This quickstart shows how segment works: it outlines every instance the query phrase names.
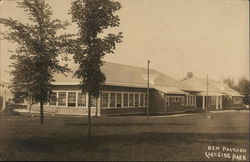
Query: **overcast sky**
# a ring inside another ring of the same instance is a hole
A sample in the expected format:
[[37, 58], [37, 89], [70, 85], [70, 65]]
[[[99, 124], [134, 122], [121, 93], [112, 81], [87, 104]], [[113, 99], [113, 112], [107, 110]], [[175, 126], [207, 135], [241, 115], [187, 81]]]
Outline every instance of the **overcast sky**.
[[[147, 67], [147, 59], [151, 60], [151, 67], [177, 79], [181, 79], [185, 77], [187, 72], [192, 72], [196, 76], [204, 77], [208, 74], [210, 78], [218, 80], [224, 77], [229, 77], [237, 79], [242, 76], [249, 77], [249, 5], [247, 0], [120, 0], [122, 8], [118, 13], [121, 20], [121, 24], [118, 30], [124, 32], [124, 38], [122, 43], [117, 45], [116, 52], [105, 57], [106, 61], [143, 67]], [[70, 20], [70, 15], [67, 14], [70, 7], [71, 0], [47, 0], [53, 10], [54, 16], [63, 20]], [[27, 19], [20, 8], [16, 8], [16, 2], [10, 2], [6, 0], [1, 6], [1, 17], [5, 18], [10, 17], [17, 19], [23, 22]], [[8, 50], [12, 50], [16, 46], [3, 40], [1, 42], [1, 72], [2, 80], [8, 81], [9, 79], [5, 71], [9, 70], [8, 66], [10, 63]], [[73, 32], [77, 30], [73, 24], [67, 31]], [[6, 30], [2, 25], [1, 27], [2, 31]]]

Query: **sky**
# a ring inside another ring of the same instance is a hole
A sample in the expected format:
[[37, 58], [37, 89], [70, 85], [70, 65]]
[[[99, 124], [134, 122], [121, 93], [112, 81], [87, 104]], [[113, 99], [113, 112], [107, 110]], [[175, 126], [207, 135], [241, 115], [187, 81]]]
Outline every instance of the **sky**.
[[[223, 78], [232, 78], [236, 81], [243, 76], [249, 78], [249, 4], [248, 0], [120, 0], [122, 7], [117, 13], [121, 19], [121, 23], [120, 27], [109, 31], [114, 32], [122, 31], [124, 37], [123, 42], [116, 46], [115, 54], [109, 54], [103, 59], [106, 61], [142, 67], [147, 67], [147, 60], [150, 60], [150, 67], [162, 72], [179, 80], [183, 79], [187, 74], [187, 72], [193, 72], [194, 76], [205, 77], [208, 75], [211, 79], [219, 80]], [[9, 59], [11, 53], [7, 52], [16, 48], [14, 44], [1, 39], [1, 79], [8, 82], [10, 78], [6, 71], [10, 71], [9, 66], [11, 62]], [[11, 1], [5, 0], [1, 5], [1, 17], [6, 18], [11, 17], [25, 23], [27, 19], [22, 9], [17, 8], [15, 1]], [[70, 21], [70, 16], [68, 13], [70, 6], [71, 0], [46, 0], [51, 6], [55, 17], [64, 20]], [[70, 32], [75, 32], [78, 30], [74, 24], [66, 30]], [[1, 31], [6, 31], [5, 27], [1, 26]]]

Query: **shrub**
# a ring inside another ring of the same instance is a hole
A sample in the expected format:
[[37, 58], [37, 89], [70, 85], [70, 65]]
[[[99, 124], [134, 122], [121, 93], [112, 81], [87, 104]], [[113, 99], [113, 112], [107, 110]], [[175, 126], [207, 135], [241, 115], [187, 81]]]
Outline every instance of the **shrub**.
[[6, 102], [6, 107], [3, 111], [2, 113], [5, 115], [20, 115], [20, 113], [15, 111], [15, 105], [14, 104], [10, 102]]

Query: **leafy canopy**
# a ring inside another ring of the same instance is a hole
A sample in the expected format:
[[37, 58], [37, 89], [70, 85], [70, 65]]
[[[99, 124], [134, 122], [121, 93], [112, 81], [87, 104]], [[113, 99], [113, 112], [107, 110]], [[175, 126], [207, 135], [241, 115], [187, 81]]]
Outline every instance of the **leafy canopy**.
[[51, 19], [52, 11], [49, 5], [43, 0], [24, 0], [17, 3], [19, 8], [23, 8], [23, 9], [27, 16], [30, 24], [27, 23], [25, 24], [11, 18], [7, 19], [0, 19], [0, 23], [1, 23], [8, 27], [8, 32], [4, 36], [4, 38], [12, 42], [17, 44], [17, 46], [11, 57], [13, 61], [12, 65], [13, 69], [10, 73], [13, 75], [12, 84], [12, 91], [14, 95], [14, 101], [17, 102], [25, 98], [31, 97], [37, 102], [43, 103], [48, 101], [49, 95], [48, 95], [51, 90], [52, 86], [51, 82], [53, 82], [53, 74], [57, 72], [64, 72], [68, 70], [66, 65], [62, 66], [59, 63], [58, 57], [60, 53], [64, 50], [65, 43], [64, 42], [68, 35], [59, 35], [57, 34], [60, 29], [65, 29], [68, 25], [67, 21], [62, 23], [59, 19]]
[[115, 2], [111, 0], [73, 0], [72, 5], [70, 12], [72, 16], [72, 21], [77, 24], [78, 28], [77, 38], [72, 41], [70, 47], [68, 51], [74, 54], [74, 62], [79, 64], [79, 69], [75, 73], [75, 77], [81, 80], [80, 86], [83, 92], [88, 92], [92, 96], [97, 97], [106, 79], [104, 74], [100, 68], [103, 64], [102, 58], [109, 53], [114, 53], [116, 43], [120, 43], [122, 38], [122, 33], [114, 34], [110, 33], [103, 37], [105, 29], [116, 27], [120, 26], [120, 20], [118, 15], [113, 14], [121, 8], [121, 4], [119, 2]]

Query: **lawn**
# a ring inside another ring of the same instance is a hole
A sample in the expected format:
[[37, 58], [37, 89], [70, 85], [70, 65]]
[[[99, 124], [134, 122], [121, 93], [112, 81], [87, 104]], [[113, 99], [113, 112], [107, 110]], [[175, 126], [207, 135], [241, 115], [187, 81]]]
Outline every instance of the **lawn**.
[[[184, 160], [193, 161], [216, 160], [225, 160], [230, 161], [233, 159], [221, 158], [208, 158], [204, 155], [209, 146], [225, 147], [230, 148], [241, 148], [245, 149], [249, 152], [248, 144], [249, 126], [249, 112], [242, 111], [233, 112], [213, 113], [213, 118], [209, 119], [203, 114], [195, 114], [183, 116], [151, 116], [149, 122], [145, 116], [120, 116], [93, 118], [92, 138], [87, 138], [87, 118], [83, 116], [46, 116], [44, 125], [39, 125], [39, 116], [31, 117], [30, 115], [14, 116], [0, 116], [0, 160], [57, 160], [61, 161], [66, 160], [110, 160], [114, 161], [121, 160], [165, 160], [169, 161]], [[248, 153], [244, 153], [249, 159]]]

